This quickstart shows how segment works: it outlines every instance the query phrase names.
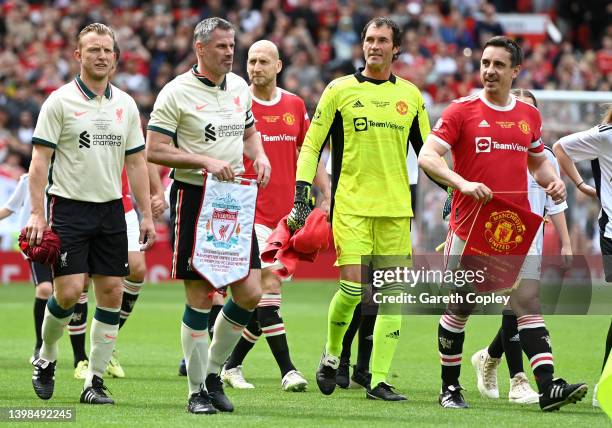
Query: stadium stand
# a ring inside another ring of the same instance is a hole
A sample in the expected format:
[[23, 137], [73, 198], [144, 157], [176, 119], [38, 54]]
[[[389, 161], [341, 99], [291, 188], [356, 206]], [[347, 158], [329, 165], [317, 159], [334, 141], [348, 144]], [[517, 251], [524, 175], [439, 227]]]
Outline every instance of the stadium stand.
[[[301, 96], [311, 114], [326, 83], [336, 76], [352, 72], [363, 63], [359, 30], [372, 16], [391, 15], [404, 29], [402, 52], [393, 69], [394, 73], [415, 83], [425, 96], [432, 124], [449, 100], [468, 94], [479, 87], [478, 73], [481, 41], [494, 33], [512, 34], [522, 44], [526, 58], [516, 86], [552, 91], [561, 90], [612, 91], [612, 6], [604, 0], [522, 0], [485, 2], [478, 0], [416, 0], [394, 1], [372, 0], [238, 0], [232, 1], [210, 0], [206, 2], [170, 0], [141, 1], [137, 0], [36, 0], [32, 1], [8, 0], [0, 3], [0, 179], [0, 196], [10, 193], [11, 184], [29, 166], [31, 149], [30, 138], [42, 103], [49, 94], [77, 74], [76, 63], [72, 59], [75, 35], [86, 24], [97, 21], [105, 22], [117, 31], [122, 57], [113, 83], [131, 94], [137, 101], [145, 127], [158, 91], [176, 75], [188, 69], [195, 61], [191, 47], [193, 26], [201, 19], [212, 16], [223, 16], [238, 27], [234, 72], [246, 77], [246, 49], [257, 39], [268, 38], [280, 47], [284, 70], [279, 81], [282, 87]], [[423, 235], [417, 245], [429, 251], [439, 242], [426, 242], [428, 236], [442, 236], [435, 230], [443, 227], [439, 213], [445, 194], [420, 192], [417, 230]], [[585, 251], [590, 252], [597, 225], [578, 223], [576, 243], [584, 241]], [[584, 213], [596, 209], [587, 202], [578, 200], [570, 206], [570, 218], [587, 219]], [[562, 132], [553, 130], [547, 134], [546, 142], [552, 144]], [[544, 124], [558, 116], [554, 108], [544, 115]], [[567, 133], [582, 128], [582, 123], [576, 123], [575, 128], [562, 130]], [[517, 13], [521, 24], [517, 27]]]

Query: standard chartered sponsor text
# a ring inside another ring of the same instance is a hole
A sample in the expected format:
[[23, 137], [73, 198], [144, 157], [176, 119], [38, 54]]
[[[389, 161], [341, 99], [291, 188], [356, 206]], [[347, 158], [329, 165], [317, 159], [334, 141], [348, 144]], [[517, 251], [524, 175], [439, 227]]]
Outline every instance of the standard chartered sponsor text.
[[240, 123], [238, 124], [232, 124], [220, 125], [216, 128], [216, 132], [219, 137], [239, 136], [244, 133], [244, 123]]
[[92, 145], [97, 146], [121, 146], [122, 142], [122, 135], [108, 134], [93, 134], [92, 139]]

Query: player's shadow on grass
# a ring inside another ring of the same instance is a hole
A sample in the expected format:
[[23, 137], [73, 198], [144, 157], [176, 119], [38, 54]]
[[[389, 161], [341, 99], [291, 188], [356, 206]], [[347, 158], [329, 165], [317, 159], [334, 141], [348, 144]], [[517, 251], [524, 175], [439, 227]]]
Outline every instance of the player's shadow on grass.
[[[485, 410], [492, 415], [497, 412], [505, 417], [512, 415], [520, 416], [521, 413], [527, 413], [531, 414], [538, 413], [544, 413], [537, 404], [522, 405], [509, 403], [506, 399], [501, 398], [498, 400], [488, 400], [482, 399], [469, 401], [470, 407], [479, 410]], [[594, 413], [590, 403], [583, 400], [577, 404], [570, 404], [563, 407], [559, 412], [556, 411], [552, 413], [559, 415], [565, 413], [573, 415], [579, 414], [583, 416], [587, 415], [593, 417], [601, 417], [603, 413]]]
[[[395, 421], [393, 417], [388, 414], [371, 414], [363, 415], [363, 409], [355, 408], [355, 413], [351, 413], [351, 407], [354, 408], [357, 403], [352, 398], [350, 407], [342, 407], [342, 417], [339, 417], [337, 406], [331, 407], [327, 409], [318, 409], [319, 411], [308, 410], [304, 407], [301, 407], [299, 412], [289, 413], [281, 407], [274, 409], [266, 409], [256, 405], [241, 405], [240, 410], [241, 414], [255, 414], [259, 417], [281, 418], [282, 420], [291, 419], [306, 421], [311, 420], [320, 422], [327, 419], [333, 420], [335, 425], [340, 421], [359, 420], [361, 423], [368, 422], [387, 426]], [[396, 419], [397, 422], [405, 420], [399, 416]], [[406, 405], [402, 403], [398, 405], [407, 409]], [[399, 410], [397, 409], [388, 409], [391, 410]]]
[[113, 381], [122, 382], [128, 380], [135, 380], [147, 382], [156, 382], [154, 383], [165, 382], [180, 383], [181, 385], [186, 384], [186, 378], [176, 375], [169, 374], [167, 375], [161, 375], [157, 377], [151, 375], [147, 373], [146, 375], [130, 374], [129, 379], [114, 379], [109, 377], [108, 380]]

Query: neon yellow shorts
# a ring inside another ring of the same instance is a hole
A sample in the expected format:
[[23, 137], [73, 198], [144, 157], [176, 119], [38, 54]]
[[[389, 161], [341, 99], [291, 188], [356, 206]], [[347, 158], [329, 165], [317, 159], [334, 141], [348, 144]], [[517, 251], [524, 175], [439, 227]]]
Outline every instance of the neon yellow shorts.
[[411, 256], [412, 252], [410, 235], [411, 217], [367, 217], [335, 213], [333, 219], [332, 227], [337, 256], [336, 266], [353, 264], [358, 265], [362, 264], [362, 256], [404, 256], [399, 258], [399, 262], [384, 257], [386, 266], [377, 266], [375, 267], [408, 266], [406, 256]]

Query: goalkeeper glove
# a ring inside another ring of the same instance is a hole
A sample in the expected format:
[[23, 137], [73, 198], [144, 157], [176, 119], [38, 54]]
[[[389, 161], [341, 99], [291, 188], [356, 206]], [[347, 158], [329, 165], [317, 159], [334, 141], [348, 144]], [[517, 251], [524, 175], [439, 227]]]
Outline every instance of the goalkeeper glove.
[[304, 226], [305, 223], [308, 216], [312, 211], [314, 207], [314, 199], [311, 193], [311, 185], [303, 181], [298, 181], [296, 184], [295, 196], [294, 201], [294, 205], [287, 219], [287, 224], [290, 230], [294, 232]]
[[453, 188], [449, 187], [447, 189], [447, 198], [444, 205], [442, 215], [443, 220], [448, 222], [451, 214], [452, 206], [451, 208], [452, 196]]

